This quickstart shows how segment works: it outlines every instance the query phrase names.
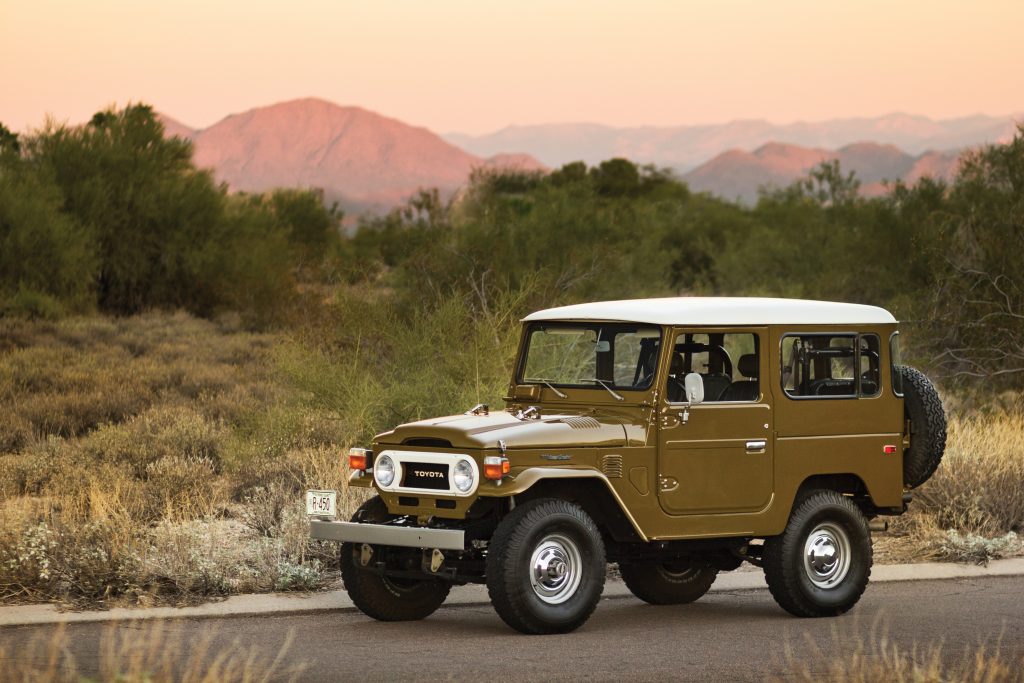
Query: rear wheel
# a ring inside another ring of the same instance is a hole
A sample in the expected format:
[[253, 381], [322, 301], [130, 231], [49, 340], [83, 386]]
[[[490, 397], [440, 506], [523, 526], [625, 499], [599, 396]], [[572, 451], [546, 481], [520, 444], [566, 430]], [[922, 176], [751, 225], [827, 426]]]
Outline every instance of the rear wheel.
[[764, 547], [763, 560], [766, 579], [771, 593], [778, 604], [793, 615], [804, 617], [836, 616], [849, 610], [861, 597], [869, 580], [872, 561], [872, 543], [866, 519], [850, 498], [833, 491], [817, 491], [805, 498], [794, 510], [782, 535], [766, 539]]
[[[381, 621], [408, 621], [424, 619], [438, 609], [446, 599], [451, 586], [444, 582], [432, 579], [422, 579], [394, 578], [385, 576], [362, 564], [363, 544], [343, 543], [341, 547], [341, 572], [345, 588], [356, 607], [366, 615]], [[374, 497], [362, 505], [351, 518], [354, 522], [377, 523], [386, 521], [389, 517], [385, 504], [379, 497]], [[379, 546], [371, 546], [369, 554], [371, 558], [380, 552]]]
[[512, 628], [527, 634], [568, 633], [585, 623], [596, 607], [603, 589], [606, 568], [603, 542], [595, 524], [581, 508], [566, 501], [555, 499], [539, 499], [519, 505], [501, 521], [489, 544], [486, 567], [486, 578], [489, 596], [499, 616]]
[[634, 595], [644, 601], [656, 605], [685, 604], [695, 601], [707, 593], [717, 576], [717, 569], [706, 565], [695, 565], [690, 563], [656, 562], [620, 564], [619, 570], [625, 584]]

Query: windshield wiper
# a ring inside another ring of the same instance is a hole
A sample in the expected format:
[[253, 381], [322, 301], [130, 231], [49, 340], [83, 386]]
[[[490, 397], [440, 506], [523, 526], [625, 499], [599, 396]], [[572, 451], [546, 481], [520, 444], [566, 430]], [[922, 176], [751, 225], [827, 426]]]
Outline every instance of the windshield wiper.
[[530, 382], [538, 382], [542, 383], [552, 390], [557, 396], [563, 399], [569, 397], [562, 392], [553, 385], [550, 380], [546, 379], [538, 378], [528, 378], [523, 381]]
[[598, 384], [608, 391], [617, 401], [624, 401], [624, 398], [609, 386], [610, 382], [606, 380], [602, 380], [597, 378], [582, 378], [577, 381], [586, 382], [594, 382]]

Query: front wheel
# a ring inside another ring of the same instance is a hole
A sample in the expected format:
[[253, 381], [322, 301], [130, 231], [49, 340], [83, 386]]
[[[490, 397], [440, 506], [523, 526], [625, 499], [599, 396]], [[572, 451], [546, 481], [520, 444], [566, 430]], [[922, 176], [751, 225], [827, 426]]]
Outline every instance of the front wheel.
[[[362, 565], [360, 558], [362, 554], [362, 544], [342, 543], [341, 548], [341, 572], [345, 588], [356, 607], [369, 617], [382, 621], [410, 621], [424, 619], [438, 609], [446, 599], [450, 590], [449, 584], [433, 579], [394, 578], [382, 575]], [[389, 516], [385, 505], [379, 497], [374, 497], [362, 505], [353, 516], [352, 522], [385, 522]], [[379, 547], [373, 547], [374, 551], [379, 552]]]
[[593, 614], [603, 590], [606, 568], [603, 541], [593, 521], [580, 507], [566, 501], [555, 499], [538, 499], [520, 505], [502, 520], [489, 543], [486, 567], [486, 579], [489, 595], [497, 613], [506, 624], [523, 633], [532, 634], [567, 633], [581, 626]]
[[861, 597], [869, 580], [872, 563], [872, 542], [866, 519], [850, 498], [834, 491], [818, 491], [808, 496], [795, 508], [783, 534], [765, 540], [763, 557], [764, 571], [770, 592], [778, 604], [791, 614], [802, 617], [836, 616], [849, 610]]

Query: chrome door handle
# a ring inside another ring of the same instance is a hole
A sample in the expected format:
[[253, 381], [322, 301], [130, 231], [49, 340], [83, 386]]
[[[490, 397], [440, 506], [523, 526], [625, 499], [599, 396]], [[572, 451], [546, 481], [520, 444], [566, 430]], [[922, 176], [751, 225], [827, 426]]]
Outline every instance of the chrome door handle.
[[747, 452], [760, 453], [765, 451], [766, 445], [766, 440], [755, 440], [751, 441], [746, 441], [746, 448]]

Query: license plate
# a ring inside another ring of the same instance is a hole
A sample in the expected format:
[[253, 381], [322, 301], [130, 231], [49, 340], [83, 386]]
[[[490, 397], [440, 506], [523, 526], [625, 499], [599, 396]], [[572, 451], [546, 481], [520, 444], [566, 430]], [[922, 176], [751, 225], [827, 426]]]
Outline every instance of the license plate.
[[325, 517], [336, 517], [336, 501], [337, 495], [336, 491], [330, 490], [312, 490], [306, 492], [306, 510], [308, 516]]

